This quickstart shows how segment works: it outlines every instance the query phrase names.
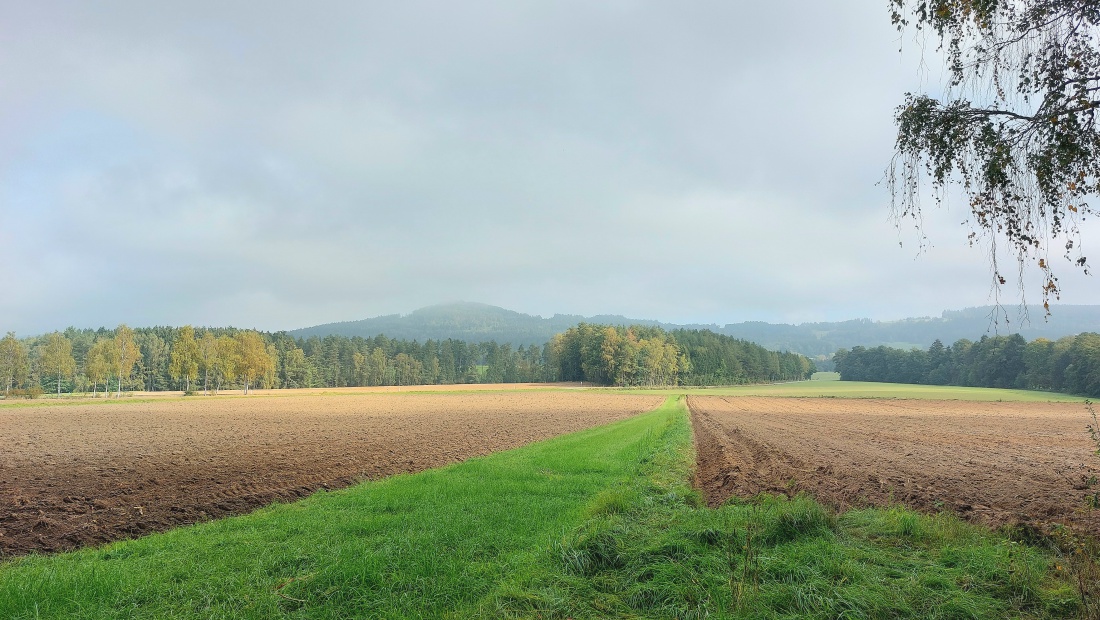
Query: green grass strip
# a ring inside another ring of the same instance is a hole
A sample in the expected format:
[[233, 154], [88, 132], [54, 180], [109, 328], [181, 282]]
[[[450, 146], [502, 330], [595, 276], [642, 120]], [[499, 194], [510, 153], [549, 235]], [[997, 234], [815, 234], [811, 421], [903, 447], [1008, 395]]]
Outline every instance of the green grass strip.
[[731, 502], [717, 509], [707, 509], [688, 483], [694, 463], [688, 421], [681, 417], [671, 421], [665, 440], [647, 461], [640, 476], [600, 493], [587, 507], [588, 521], [556, 542], [521, 573], [495, 591], [484, 604], [485, 617], [550, 618], [773, 618], [777, 619], [886, 618], [1055, 618], [1078, 617], [1077, 593], [1051, 553], [965, 523], [950, 515], [927, 516], [899, 508], [851, 511], [839, 516], [804, 495], [790, 499], [769, 496]]
[[656, 442], [654, 430], [684, 415], [672, 399], [663, 408], [621, 422], [419, 474], [399, 476], [335, 492], [320, 493], [293, 504], [275, 505], [249, 515], [221, 520], [93, 549], [46, 557], [32, 556], [0, 564], [0, 617], [9, 620], [39, 618], [418, 618], [467, 617], [477, 613], [480, 601], [553, 542], [584, 520], [583, 510], [601, 491], [632, 479]]

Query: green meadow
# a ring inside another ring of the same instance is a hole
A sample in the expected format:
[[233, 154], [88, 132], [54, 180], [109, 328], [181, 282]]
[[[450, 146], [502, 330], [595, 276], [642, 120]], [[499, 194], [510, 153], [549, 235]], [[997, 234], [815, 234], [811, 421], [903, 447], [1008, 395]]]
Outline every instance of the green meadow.
[[388, 478], [235, 517], [73, 553], [18, 558], [0, 563], [0, 618], [609, 618], [1075, 618], [1082, 610], [1065, 560], [1050, 548], [1030, 544], [942, 515], [920, 515], [897, 507], [837, 514], [805, 497], [736, 498], [718, 509], [707, 509], [690, 483], [694, 462], [690, 424], [681, 398], [673, 396], [660, 408], [628, 420], [426, 472]]
[[706, 387], [687, 387], [650, 390], [624, 390], [639, 393], [655, 393], [733, 396], [757, 396], [823, 398], [874, 398], [1031, 402], [1084, 402], [1085, 398], [1061, 393], [1026, 390], [972, 387], [943, 386], [828, 380], [810, 380], [796, 382], [740, 386]]

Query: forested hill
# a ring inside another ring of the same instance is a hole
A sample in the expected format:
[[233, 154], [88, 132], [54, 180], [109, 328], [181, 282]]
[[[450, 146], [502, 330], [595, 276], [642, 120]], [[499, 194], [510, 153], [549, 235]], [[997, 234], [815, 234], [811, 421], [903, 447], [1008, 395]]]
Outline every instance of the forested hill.
[[516, 346], [544, 345], [555, 335], [583, 322], [598, 324], [660, 326], [672, 329], [680, 326], [660, 323], [656, 321], [632, 319], [614, 315], [603, 315], [591, 317], [558, 314], [548, 319], [481, 303], [461, 302], [425, 307], [405, 315], [389, 315], [355, 321], [327, 324], [290, 331], [291, 336], [302, 338], [332, 335], [369, 338], [383, 334], [389, 338], [418, 341], [455, 339], [473, 343], [494, 342]]
[[876, 321], [861, 319], [838, 322], [805, 323], [797, 325], [750, 322], [716, 325], [682, 325], [610, 315], [589, 317], [560, 314], [544, 318], [477, 303], [457, 303], [426, 307], [406, 315], [390, 315], [356, 321], [315, 326], [289, 332], [296, 337], [336, 335], [370, 338], [382, 334], [394, 339], [419, 341], [455, 339], [475, 343], [492, 341], [520, 346], [543, 345], [553, 336], [581, 323], [660, 326], [664, 329], [705, 329], [755, 343], [771, 350], [796, 352], [817, 359], [828, 359], [837, 350], [856, 346], [873, 347], [883, 345], [906, 349], [915, 347], [925, 349], [935, 341], [952, 342], [962, 338], [974, 339], [984, 335], [1018, 333], [1028, 340], [1039, 338], [1055, 339], [1084, 332], [1100, 332], [1100, 306], [1052, 306], [1052, 316], [1045, 320], [1042, 307], [1029, 307], [1030, 323], [1021, 322], [1017, 306], [1007, 306], [996, 323], [994, 308], [990, 306], [943, 312], [940, 317], [911, 318], [894, 321]]
[[815, 358], [831, 355], [841, 348], [887, 346], [903, 349], [918, 348], [926, 349], [936, 340], [949, 343], [963, 338], [974, 339], [986, 335], [1019, 334], [1030, 341], [1036, 338], [1055, 339], [1084, 332], [1100, 332], [1100, 306], [1072, 305], [1052, 306], [1052, 315], [1045, 320], [1042, 306], [1027, 306], [1028, 322], [1019, 317], [1021, 308], [1006, 305], [999, 313], [992, 305], [944, 312], [938, 317], [909, 318], [895, 321], [876, 321], [861, 319], [838, 322], [804, 323], [799, 325], [772, 324], [760, 322], [729, 324], [713, 331], [753, 342], [772, 350], [789, 350]]

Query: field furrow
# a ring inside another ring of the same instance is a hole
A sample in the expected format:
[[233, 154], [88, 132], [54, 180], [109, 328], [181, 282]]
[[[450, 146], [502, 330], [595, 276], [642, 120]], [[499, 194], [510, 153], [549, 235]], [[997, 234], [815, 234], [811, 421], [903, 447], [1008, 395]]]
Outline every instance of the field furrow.
[[949, 510], [973, 521], [994, 525], [1024, 522], [1072, 524], [1100, 534], [1100, 513], [1086, 509], [1085, 497], [1100, 491], [1093, 476], [1100, 476], [1100, 462], [1084, 428], [1090, 420], [1083, 405], [1067, 403], [974, 402], [957, 401], [735, 397], [689, 397], [698, 455], [697, 483], [713, 506], [733, 496], [750, 496], [761, 492], [782, 493], [809, 492], [820, 500], [841, 507], [902, 504], [929, 512]]
[[195, 398], [161, 402], [104, 404], [0, 410], [0, 547], [0, 556], [74, 549], [232, 514], [239, 514], [276, 501], [297, 499], [320, 489], [340, 488], [359, 481], [427, 469], [630, 417], [659, 405], [664, 397], [559, 391], [555, 392], [516, 391], [495, 393], [378, 393], [240, 398]]

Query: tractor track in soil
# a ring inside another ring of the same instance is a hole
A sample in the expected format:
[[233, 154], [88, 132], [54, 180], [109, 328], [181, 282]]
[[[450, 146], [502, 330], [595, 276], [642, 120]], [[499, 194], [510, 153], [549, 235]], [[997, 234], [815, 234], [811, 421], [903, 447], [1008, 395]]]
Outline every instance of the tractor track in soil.
[[1085, 497], [1100, 490], [1087, 481], [1100, 475], [1100, 465], [1084, 427], [1089, 421], [1082, 405], [1069, 403], [1030, 403], [868, 399], [840, 399], [689, 396], [688, 401], [694, 431], [697, 460], [695, 483], [713, 508], [733, 497], [751, 497], [760, 493], [792, 495], [803, 491], [836, 508], [902, 505], [928, 513], [950, 511], [970, 521], [993, 526], [1022, 523], [1046, 526], [1058, 522], [1100, 535], [1100, 512], [1085, 509]]
[[279, 501], [291, 501], [324, 489], [337, 489], [362, 481], [425, 470], [626, 418], [659, 405], [664, 397], [556, 391], [486, 393], [473, 391], [448, 394], [407, 393], [274, 396], [255, 398], [192, 398], [159, 402], [48, 406], [0, 410], [0, 559], [35, 552], [56, 552], [100, 544], [248, 511]]

